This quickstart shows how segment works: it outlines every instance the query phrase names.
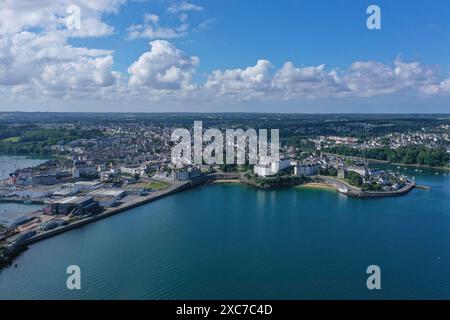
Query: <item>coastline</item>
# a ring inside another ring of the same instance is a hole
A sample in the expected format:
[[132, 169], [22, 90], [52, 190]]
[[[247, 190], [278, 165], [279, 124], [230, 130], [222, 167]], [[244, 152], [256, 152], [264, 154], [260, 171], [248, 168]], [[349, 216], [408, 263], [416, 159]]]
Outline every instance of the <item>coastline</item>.
[[411, 164], [393, 163], [388, 163], [395, 166], [401, 166], [415, 168], [427, 169], [440, 170], [450, 171], [450, 167], [438, 167], [425, 165], [415, 164]]
[[[8, 257], [7, 262], [11, 265], [13, 260], [22, 252], [29, 248], [28, 246], [39, 241], [52, 237], [70, 230], [78, 228], [97, 221], [126, 211], [139, 206], [194, 187], [205, 183], [214, 184], [244, 184], [263, 190], [268, 188], [259, 188], [256, 186], [248, 183], [236, 174], [214, 173], [205, 176], [197, 180], [182, 182], [175, 182], [167, 189], [156, 191], [137, 200], [125, 203], [113, 208], [107, 209], [102, 213], [75, 221], [48, 231], [41, 231], [37, 234], [16, 245], [14, 252]], [[312, 181], [304, 182], [300, 184], [292, 185], [287, 187], [302, 188], [307, 188], [323, 190], [333, 190], [351, 197], [355, 197], [364, 199], [397, 196], [402, 195], [407, 193], [417, 186], [412, 182], [401, 189], [396, 191], [388, 192], [365, 192], [357, 188], [350, 185], [346, 182], [333, 177], [323, 176], [314, 176]], [[270, 186], [275, 189], [287, 186]], [[348, 192], [342, 192], [342, 188], [347, 188]]]
[[302, 185], [295, 186], [295, 188], [310, 189], [328, 190], [337, 191], [333, 186], [324, 183], [314, 182], [309, 182]]
[[216, 179], [218, 180], [213, 180], [208, 183], [213, 184], [241, 184], [244, 182], [238, 179]]
[[74, 229], [99, 220], [106, 218], [139, 206], [162, 198], [186, 189], [188, 189], [193, 186], [189, 182], [184, 183], [179, 183], [175, 184], [168, 188], [160, 191], [156, 191], [148, 196], [145, 196], [141, 199], [120, 205], [120, 206], [108, 209], [103, 212], [93, 216], [82, 219], [76, 221], [60, 227], [53, 229], [49, 231], [39, 233], [35, 236], [28, 239], [23, 242], [23, 245], [28, 245], [33, 243], [53, 236], [64, 232], [69, 230]]
[[[418, 168], [429, 169], [443, 170], [450, 171], [450, 166], [443, 166], [445, 167], [439, 166], [433, 166], [417, 164], [406, 164], [402, 163], [392, 162], [388, 160], [382, 160], [370, 158], [366, 158], [366, 159], [369, 163], [376, 164], [388, 164], [396, 166], [414, 167]], [[331, 155], [349, 159], [354, 160], [360, 159], [360, 157], [350, 156], [341, 155], [337, 154], [329, 153], [324, 152], [324, 154], [329, 155]]]

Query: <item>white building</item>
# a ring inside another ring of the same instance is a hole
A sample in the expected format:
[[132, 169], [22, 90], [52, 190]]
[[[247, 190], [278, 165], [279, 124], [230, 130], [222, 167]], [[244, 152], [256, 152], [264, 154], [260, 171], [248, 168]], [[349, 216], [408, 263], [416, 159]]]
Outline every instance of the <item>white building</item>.
[[260, 163], [254, 166], [254, 172], [256, 175], [265, 177], [277, 174], [278, 172], [286, 169], [290, 167], [291, 165], [291, 160], [288, 158], [283, 158], [279, 160], [272, 161], [269, 163]]
[[74, 178], [79, 178], [80, 176], [87, 175], [95, 175], [97, 172], [96, 167], [92, 165], [89, 165], [84, 162], [76, 161], [74, 161], [72, 169], [72, 174]]
[[93, 197], [95, 201], [97, 201], [101, 207], [113, 207], [118, 201], [124, 197], [126, 193], [124, 190], [120, 189], [110, 189], [100, 188], [90, 192], [88, 195]]
[[317, 175], [319, 172], [320, 168], [320, 164], [316, 163], [314, 164], [304, 164], [296, 165], [294, 168], [294, 175], [299, 176], [308, 176]]
[[136, 165], [134, 166], [123, 166], [119, 169], [122, 173], [126, 173], [132, 175], [137, 175], [141, 176], [145, 175], [146, 170], [146, 166]]
[[273, 174], [275, 174], [290, 167], [291, 163], [291, 160], [288, 158], [281, 158], [281, 159], [274, 161], [271, 162], [271, 169]]
[[264, 177], [272, 175], [272, 173], [271, 166], [269, 165], [262, 164], [258, 164], [254, 166], [254, 172], [256, 175]]
[[74, 191], [75, 193], [81, 191], [90, 191], [94, 190], [98, 188], [102, 185], [100, 181], [81, 181], [74, 183]]

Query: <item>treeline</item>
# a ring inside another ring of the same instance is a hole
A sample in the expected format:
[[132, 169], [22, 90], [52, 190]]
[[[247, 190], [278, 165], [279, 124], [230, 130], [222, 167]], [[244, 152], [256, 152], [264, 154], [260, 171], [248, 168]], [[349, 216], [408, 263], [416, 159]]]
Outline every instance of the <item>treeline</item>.
[[78, 139], [88, 139], [96, 137], [103, 136], [103, 132], [97, 129], [89, 130], [61, 128], [39, 128], [35, 126], [21, 126], [20, 129], [13, 127], [0, 127], [0, 154], [16, 154], [20, 155], [33, 154], [42, 154], [42, 155], [50, 153], [50, 146], [62, 142], [66, 143]]
[[447, 166], [450, 160], [450, 156], [444, 148], [433, 149], [422, 146], [407, 146], [394, 149], [387, 147], [376, 148], [365, 150], [357, 149], [345, 146], [336, 146], [325, 149], [327, 152], [345, 156], [364, 157], [371, 159], [384, 160], [396, 163], [424, 165], [431, 166]]

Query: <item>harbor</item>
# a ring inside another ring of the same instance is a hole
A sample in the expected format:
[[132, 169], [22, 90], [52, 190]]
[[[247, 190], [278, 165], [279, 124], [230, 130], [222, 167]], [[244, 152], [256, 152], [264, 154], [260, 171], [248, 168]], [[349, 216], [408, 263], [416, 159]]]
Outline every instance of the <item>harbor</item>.
[[[360, 279], [365, 273], [365, 267], [374, 261], [393, 273], [385, 272], [386, 281], [392, 284], [380, 291], [379, 298], [446, 298], [450, 285], [444, 276], [450, 262], [446, 254], [450, 240], [448, 230], [450, 224], [448, 207], [450, 180], [448, 176], [421, 173], [416, 176], [417, 184], [431, 186], [429, 190], [412, 190], [402, 198], [385, 197], [370, 201], [349, 197], [337, 192], [305, 187], [264, 190], [248, 187], [244, 183], [204, 184], [128, 209], [124, 212], [33, 243], [30, 247], [13, 261], [13, 266], [0, 270], [0, 298], [67, 299], [120, 299], [124, 293], [123, 288], [129, 288], [127, 298], [140, 299], [228, 298], [293, 298], [370, 298], [371, 294], [361, 283]], [[83, 272], [83, 289], [78, 292], [67, 290], [65, 286], [67, 265], [78, 264]], [[405, 261], [417, 259], [416, 268], [403, 273]], [[317, 286], [317, 278], [327, 282], [330, 286]], [[336, 279], [336, 272], [343, 276]]]

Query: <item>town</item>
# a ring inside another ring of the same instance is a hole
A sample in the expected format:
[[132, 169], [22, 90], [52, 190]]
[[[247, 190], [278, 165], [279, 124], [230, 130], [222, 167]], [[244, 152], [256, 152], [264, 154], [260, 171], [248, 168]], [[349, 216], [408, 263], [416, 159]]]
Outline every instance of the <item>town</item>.
[[[23, 246], [42, 239], [191, 187], [211, 182], [236, 181], [263, 189], [286, 187], [309, 183], [327, 185], [348, 196], [365, 198], [406, 194], [416, 186], [414, 179], [403, 174], [400, 165], [417, 165], [417, 171], [427, 168], [439, 168], [446, 176], [450, 158], [449, 120], [430, 119], [428, 127], [416, 128], [417, 122], [424, 123], [421, 119], [412, 122], [411, 128], [397, 127], [387, 131], [385, 122], [397, 120], [382, 119], [381, 124], [370, 119], [334, 120], [319, 132], [304, 133], [308, 125], [300, 122], [295, 128], [292, 122], [285, 122], [280, 128], [280, 158], [259, 158], [257, 164], [190, 163], [173, 161], [172, 150], [175, 144], [171, 139], [172, 131], [181, 126], [191, 130], [187, 121], [173, 115], [163, 115], [144, 120], [133, 115], [105, 120], [62, 115], [42, 122], [38, 125], [23, 120], [16, 122], [14, 113], [5, 115], [1, 129], [0, 151], [5, 154], [13, 153], [27, 155], [39, 153], [48, 159], [33, 167], [19, 167], [11, 172], [1, 172], [4, 178], [0, 183], [0, 201], [5, 202], [39, 205], [39, 209], [0, 215], [0, 258], [4, 262], [19, 252]], [[225, 129], [231, 120], [225, 117], [205, 120], [210, 126]], [[247, 129], [255, 123], [255, 119], [237, 115], [239, 125]], [[272, 128], [278, 123], [273, 115]]]

